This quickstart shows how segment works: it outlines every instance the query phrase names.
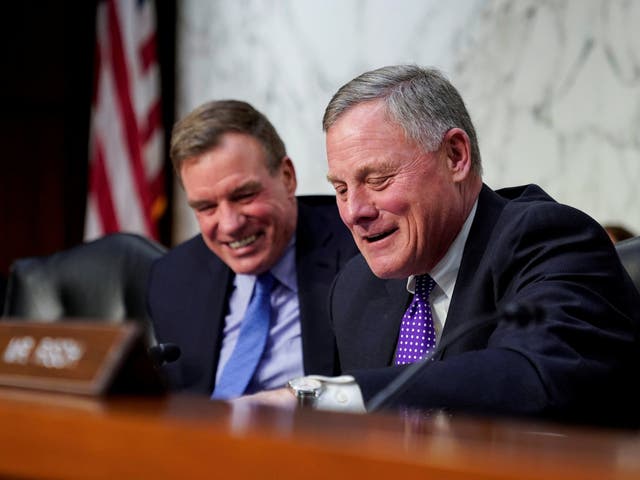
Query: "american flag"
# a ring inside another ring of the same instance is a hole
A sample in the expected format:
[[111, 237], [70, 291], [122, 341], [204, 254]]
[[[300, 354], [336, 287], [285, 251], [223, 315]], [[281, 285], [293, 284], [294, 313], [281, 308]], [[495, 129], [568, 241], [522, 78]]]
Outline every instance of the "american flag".
[[91, 116], [89, 186], [85, 227], [85, 241], [111, 232], [124, 231], [139, 233], [152, 238], [158, 238], [157, 221], [166, 207], [163, 171], [163, 133], [161, 121], [160, 78], [156, 54], [155, 10], [153, 1], [125, 0], [107, 0], [97, 4], [95, 82]]

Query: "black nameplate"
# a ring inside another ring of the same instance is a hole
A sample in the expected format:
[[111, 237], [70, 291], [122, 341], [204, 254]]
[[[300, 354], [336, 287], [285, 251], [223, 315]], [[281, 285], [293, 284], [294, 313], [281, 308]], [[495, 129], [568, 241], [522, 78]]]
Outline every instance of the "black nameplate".
[[148, 355], [143, 339], [143, 329], [136, 323], [110, 324], [74, 320], [69, 322], [43, 323], [9, 319], [0, 323], [0, 386], [16, 387], [88, 395], [103, 395], [109, 393], [159, 393], [165, 390], [163, 379]]

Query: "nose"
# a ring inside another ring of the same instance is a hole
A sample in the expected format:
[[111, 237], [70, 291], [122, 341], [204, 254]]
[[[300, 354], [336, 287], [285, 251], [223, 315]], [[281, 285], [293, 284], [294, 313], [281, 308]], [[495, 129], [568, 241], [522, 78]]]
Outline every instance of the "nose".
[[351, 189], [343, 201], [339, 202], [340, 211], [343, 221], [348, 225], [358, 225], [375, 219], [378, 215], [378, 210], [365, 189]]
[[223, 202], [218, 205], [217, 217], [217, 228], [219, 232], [228, 235], [233, 235], [240, 231], [244, 226], [246, 222], [246, 218], [239, 207], [237, 205]]

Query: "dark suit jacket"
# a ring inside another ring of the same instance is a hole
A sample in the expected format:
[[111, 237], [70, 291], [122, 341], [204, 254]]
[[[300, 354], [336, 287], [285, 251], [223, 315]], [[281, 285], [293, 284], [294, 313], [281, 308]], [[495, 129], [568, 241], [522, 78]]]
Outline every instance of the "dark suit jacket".
[[[199, 235], [173, 249], [153, 264], [150, 275], [147, 300], [156, 338], [159, 343], [175, 343], [181, 348], [181, 356], [177, 361], [166, 366], [171, 388], [209, 395], [213, 389], [222, 339], [222, 333], [234, 276], [233, 272], [209, 249]], [[296, 262], [304, 368], [305, 372], [331, 374], [335, 372], [335, 344], [328, 316], [328, 292], [336, 273], [357, 251], [351, 235], [339, 218], [334, 196], [304, 196], [298, 198], [298, 220], [296, 232]]]
[[[446, 345], [452, 333], [466, 323], [490, 318], [511, 302], [541, 306], [545, 316], [543, 322], [522, 326], [500, 319], [496, 325], [473, 330], [444, 349], [437, 361], [425, 366], [392, 405], [450, 409], [497, 414], [531, 415], [593, 423], [631, 423], [630, 413], [639, 410], [637, 390], [640, 347], [636, 336], [640, 320], [640, 296], [631, 283], [603, 229], [592, 219], [578, 210], [556, 203], [537, 186], [529, 185], [494, 192], [484, 185], [479, 198], [478, 207], [464, 251], [440, 344]], [[331, 291], [331, 312], [342, 371], [354, 374], [367, 401], [402, 371], [403, 367], [391, 367], [402, 316], [410, 300], [405, 280], [383, 280], [375, 277], [360, 254], [344, 267]]]

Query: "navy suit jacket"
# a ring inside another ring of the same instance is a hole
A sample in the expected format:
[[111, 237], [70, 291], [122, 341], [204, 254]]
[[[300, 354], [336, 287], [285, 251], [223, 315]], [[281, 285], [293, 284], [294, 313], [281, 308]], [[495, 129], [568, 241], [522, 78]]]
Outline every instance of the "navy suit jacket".
[[[507, 303], [542, 306], [545, 320], [523, 326], [499, 318], [497, 324], [471, 330], [442, 351], [437, 361], [427, 364], [396, 399], [386, 406], [407, 406], [425, 409], [440, 408], [480, 413], [526, 415], [580, 422], [630, 425], [637, 421], [638, 399], [640, 296], [623, 268], [607, 235], [595, 221], [580, 211], [557, 203], [535, 185], [495, 191], [483, 185], [476, 213], [464, 251], [440, 344], [446, 345], [465, 323], [494, 318]], [[405, 280], [381, 280], [373, 274], [359, 254], [347, 264], [337, 278], [331, 293], [331, 314], [342, 371], [354, 374], [367, 401], [403, 371], [404, 367], [391, 367], [403, 314], [410, 300]]]
[[[147, 295], [147, 303], [157, 341], [177, 344], [181, 350], [179, 360], [165, 366], [171, 388], [209, 395], [213, 389], [230, 295], [233, 285], [234, 274], [205, 244], [200, 234], [172, 250], [152, 264]], [[298, 219], [296, 231], [296, 261], [304, 372], [331, 375], [335, 373], [335, 344], [328, 317], [328, 292], [336, 273], [357, 251], [351, 235], [339, 218], [334, 196], [303, 196], [298, 198]]]

